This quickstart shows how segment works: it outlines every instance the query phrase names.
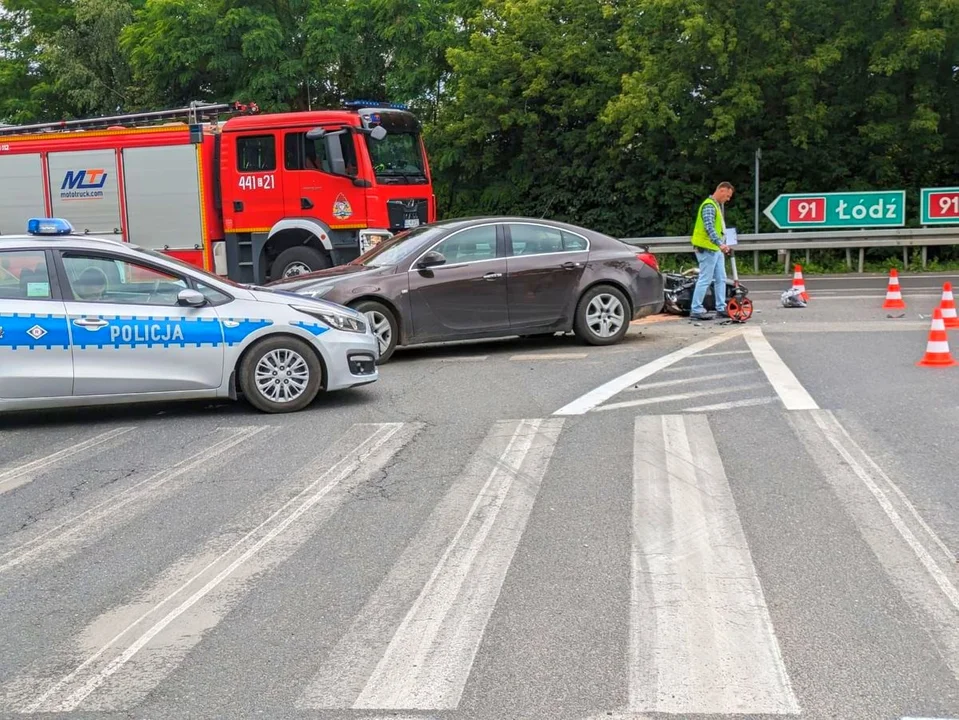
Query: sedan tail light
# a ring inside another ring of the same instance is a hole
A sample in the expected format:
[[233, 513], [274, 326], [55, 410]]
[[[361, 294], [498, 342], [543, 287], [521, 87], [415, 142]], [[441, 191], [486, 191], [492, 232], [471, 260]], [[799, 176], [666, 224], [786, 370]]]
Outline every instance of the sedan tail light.
[[658, 262], [656, 258], [652, 253], [645, 252], [637, 254], [637, 259], [641, 261], [655, 270], [659, 271], [659, 267]]

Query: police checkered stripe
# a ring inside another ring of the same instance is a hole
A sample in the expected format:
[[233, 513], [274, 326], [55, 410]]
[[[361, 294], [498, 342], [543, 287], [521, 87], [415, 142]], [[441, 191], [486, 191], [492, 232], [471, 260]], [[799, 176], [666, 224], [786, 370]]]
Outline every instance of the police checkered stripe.
[[330, 329], [324, 325], [317, 323], [311, 323], [299, 321], [295, 321], [290, 324], [297, 327], [301, 327], [310, 332], [315, 336], [319, 336]]
[[[144, 347], [151, 349], [157, 346], [165, 348], [177, 347], [185, 348], [217, 347], [223, 344], [233, 346], [242, 342], [253, 332], [273, 324], [270, 319], [205, 318], [147, 317], [98, 315], [92, 317], [114, 323], [127, 323], [126, 328], [132, 328], [129, 339], [119, 338], [108, 339], [101, 334], [108, 328], [91, 333], [86, 338], [79, 328], [73, 331], [74, 346], [82, 350], [111, 348], [115, 349]], [[136, 328], [159, 323], [170, 325], [174, 324], [182, 330], [186, 327], [186, 336], [199, 327], [201, 332], [212, 332], [210, 337], [198, 339], [189, 339], [183, 335], [179, 340], [174, 338], [155, 340], [148, 336], [138, 339], [136, 335]], [[239, 323], [237, 328], [228, 328], [223, 323], [228, 321]], [[119, 331], [122, 336], [122, 327]]]
[[[0, 313], [0, 347], [7, 347], [13, 350], [36, 350], [69, 349], [69, 336], [66, 317], [62, 315], [31, 313]], [[28, 333], [29, 328], [22, 328], [26, 338], [22, 343], [18, 341], [20, 327], [13, 330], [5, 326], [4, 318], [27, 321], [31, 327], [42, 321], [59, 320], [64, 324], [59, 328], [63, 342], [55, 342], [56, 334], [48, 328], [41, 328], [45, 331], [40, 337], [34, 337]]]
[[111, 348], [115, 349], [143, 347], [152, 348], [157, 345], [164, 348], [177, 347], [183, 348], [190, 347], [218, 346], [223, 343], [223, 335], [219, 321], [215, 318], [196, 318], [115, 316], [103, 315], [93, 316], [85, 315], [89, 317], [115, 323], [134, 323], [145, 326], [150, 324], [165, 323], [170, 324], [199, 326], [204, 325], [217, 330], [218, 337], [208, 340], [193, 341], [181, 340], [151, 340], [148, 336], [142, 340], [135, 339], [116, 341], [104, 340], [103, 332], [109, 330], [109, 327], [91, 333], [85, 338], [81, 328], [73, 331], [74, 347], [84, 350], [94, 348], [98, 349]]

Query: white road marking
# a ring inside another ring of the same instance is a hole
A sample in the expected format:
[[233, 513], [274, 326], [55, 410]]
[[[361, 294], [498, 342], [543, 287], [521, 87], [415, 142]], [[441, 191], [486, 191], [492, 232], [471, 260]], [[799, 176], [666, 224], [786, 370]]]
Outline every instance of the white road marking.
[[716, 412], [740, 408], [751, 407], [775, 403], [776, 397], [761, 397], [716, 404], [693, 407], [684, 408], [682, 412]]
[[467, 356], [455, 357], [437, 358], [441, 362], [478, 362], [490, 359], [488, 355], [483, 356]]
[[536, 354], [533, 353], [529, 354], [522, 354], [514, 355], [509, 358], [511, 361], [532, 360], [556, 360], [579, 359], [587, 358], [589, 353], [552, 353], [546, 354], [542, 353]]
[[497, 422], [459, 476], [328, 657], [296, 706], [302, 709], [452, 709], [458, 705], [485, 628], [522, 535], [564, 420], [554, 419]]
[[707, 381], [711, 384], [715, 381], [728, 378], [753, 374], [754, 370], [745, 370], [743, 371], [715, 374], [711, 374], [707, 376], [700, 375], [692, 378], [684, 378], [646, 383], [642, 383], [637, 386], [628, 389], [629, 391], [636, 392], [680, 385], [690, 385]]
[[757, 362], [776, 391], [787, 410], [815, 410], [819, 407], [795, 376], [768, 342], [759, 326], [745, 328], [743, 335]]
[[[345, 453], [325, 451], [327, 458], [341, 458], [272, 514], [166, 596], [124, 627], [71, 672], [47, 688], [21, 712], [70, 712], [77, 709], [93, 693], [135, 658], [148, 644], [151, 648], [143, 662], [117, 680], [128, 683], [141, 693], [158, 683], [176, 664], [168, 655], [179, 661], [203, 634], [188, 628], [185, 644], [183, 634], [161, 635], [173, 623], [225, 583], [229, 586], [207, 607], [196, 611], [187, 626], [198, 624], [204, 630], [216, 625], [221, 617], [240, 600], [240, 590], [251, 581], [250, 573], [243, 577], [244, 565], [283, 534], [284, 539], [272, 560], [274, 564], [287, 558], [307, 539], [308, 534], [297, 533], [290, 527], [313, 509], [325, 521], [342, 502], [345, 493], [336, 493], [341, 483], [354, 485], [378, 473], [410, 438], [412, 427], [399, 422], [367, 426], [353, 427], [342, 442], [348, 449]], [[108, 709], [128, 709], [132, 694], [120, 692], [121, 706]], [[402, 429], [408, 430], [405, 437], [399, 434]]]
[[959, 570], [956, 566], [956, 557], [923, 519], [896, 484], [854, 440], [831, 412], [821, 410], [790, 415], [789, 419], [811, 457], [832, 485], [869, 546], [905, 599], [923, 613], [930, 634], [936, 636], [944, 658], [959, 679]]
[[701, 351], [707, 349], [741, 334], [742, 330], [737, 328], [710, 337], [652, 361], [604, 384], [585, 394], [553, 413], [557, 416], [582, 415], [605, 402], [612, 397], [653, 374]]
[[[817, 304], [821, 302], [859, 300], [884, 300], [885, 289], [872, 295], [841, 295], [817, 294], [813, 296], [811, 302]], [[906, 290], [904, 297], [907, 301], [911, 299], [915, 300], [926, 299], [941, 299], [941, 294], [932, 294], [912, 293]], [[759, 291], [757, 292], [751, 292], [750, 295], [757, 294], [768, 291]], [[776, 291], [775, 296], [778, 298], [782, 294]]]
[[671, 402], [679, 402], [697, 398], [766, 388], [766, 384], [753, 384], [749, 385], [732, 387], [728, 386], [690, 392], [619, 402], [601, 406], [592, 410], [595, 412], [624, 409]]
[[799, 714], [799, 706], [789, 679], [731, 491], [707, 417], [706, 416], [640, 416], [635, 419], [633, 518], [629, 661], [629, 711], [683, 714]]
[[742, 355], [748, 355], [752, 352], [747, 349], [745, 350], [720, 351], [700, 353], [696, 354], [698, 358], [705, 358]]
[[245, 443], [269, 426], [229, 428], [229, 437], [205, 448], [170, 468], [159, 472], [122, 491], [0, 555], [0, 575], [32, 559], [48, 564], [56, 562], [80, 549], [83, 534], [91, 535], [107, 531], [109, 519], [120, 523], [124, 518], [119, 511], [139, 501], [147, 503], [156, 502], [160, 496], [158, 492], [163, 487]]
[[122, 427], [105, 432], [36, 460], [0, 471], [0, 495], [29, 483], [39, 472], [57, 464], [74, 456], [93, 449], [104, 450], [107, 443], [132, 431], [135, 427]]

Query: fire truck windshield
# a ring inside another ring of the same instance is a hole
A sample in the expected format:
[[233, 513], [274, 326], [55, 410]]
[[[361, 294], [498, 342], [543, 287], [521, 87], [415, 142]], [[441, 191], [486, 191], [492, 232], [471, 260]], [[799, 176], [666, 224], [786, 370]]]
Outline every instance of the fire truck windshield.
[[427, 184], [424, 160], [421, 150], [420, 137], [417, 133], [392, 131], [383, 140], [366, 139], [376, 178], [380, 184]]

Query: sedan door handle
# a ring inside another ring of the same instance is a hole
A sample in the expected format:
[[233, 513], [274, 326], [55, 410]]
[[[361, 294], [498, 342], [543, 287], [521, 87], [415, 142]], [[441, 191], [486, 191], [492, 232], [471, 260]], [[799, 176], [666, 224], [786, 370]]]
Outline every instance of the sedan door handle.
[[494, 280], [502, 277], [502, 273], [493, 272], [489, 272], [484, 275], [484, 279], [489, 280]]
[[104, 320], [96, 318], [79, 318], [72, 321], [75, 325], [93, 330], [99, 329], [107, 326], [109, 323]]
[[579, 269], [578, 268], [582, 267], [582, 263], [577, 263], [569, 261], [560, 266], [564, 269], [567, 270]]

